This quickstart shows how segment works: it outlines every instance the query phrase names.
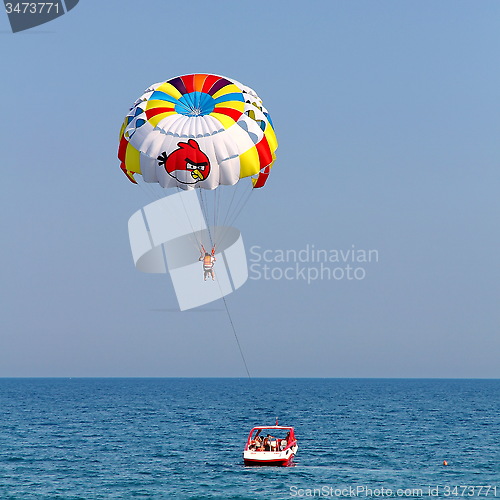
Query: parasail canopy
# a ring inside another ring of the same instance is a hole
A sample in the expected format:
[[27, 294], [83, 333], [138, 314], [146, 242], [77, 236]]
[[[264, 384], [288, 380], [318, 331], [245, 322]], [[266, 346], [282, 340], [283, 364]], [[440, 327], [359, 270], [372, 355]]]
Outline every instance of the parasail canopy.
[[176, 187], [184, 189], [202, 188], [212, 190], [221, 185], [233, 185], [243, 178], [251, 177], [254, 188], [263, 187], [276, 157], [275, 152], [278, 146], [271, 118], [255, 91], [239, 82], [225, 77], [207, 74], [189, 74], [151, 85], [135, 103], [127, 115], [121, 128], [118, 155], [121, 162], [121, 168], [130, 180], [136, 184], [134, 176], [139, 173], [145, 182], [158, 183], [165, 188]]

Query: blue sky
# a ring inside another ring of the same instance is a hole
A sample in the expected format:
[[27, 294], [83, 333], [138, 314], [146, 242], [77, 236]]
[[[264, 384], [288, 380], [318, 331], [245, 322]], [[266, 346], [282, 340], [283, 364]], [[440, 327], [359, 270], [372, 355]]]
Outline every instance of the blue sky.
[[500, 4], [495, 1], [322, 1], [190, 2], [187, 9], [162, 0], [109, 2], [82, 0], [75, 9], [55, 21], [23, 33], [10, 34], [7, 15], [0, 15], [1, 93], [2, 99], [0, 213], [1, 229], [0, 376], [246, 376], [222, 302], [191, 312], [176, 312], [176, 299], [168, 277], [140, 274], [133, 266], [127, 235], [127, 218], [150, 201], [122, 175], [116, 155], [118, 132], [127, 109], [149, 84], [194, 71], [230, 76], [256, 89], [273, 117], [279, 141], [278, 158], [267, 186], [254, 195], [237, 221], [247, 248], [299, 250], [312, 245], [319, 249], [377, 249], [379, 262], [367, 264], [364, 280], [250, 280], [227, 300], [252, 376], [299, 377], [499, 377], [500, 326], [499, 208], [500, 72], [498, 62]]

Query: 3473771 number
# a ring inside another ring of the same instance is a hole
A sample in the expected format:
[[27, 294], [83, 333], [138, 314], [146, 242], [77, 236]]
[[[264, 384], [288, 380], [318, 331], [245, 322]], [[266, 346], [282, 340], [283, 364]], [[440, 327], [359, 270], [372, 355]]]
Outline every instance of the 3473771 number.
[[444, 485], [442, 491], [443, 497], [451, 497], [492, 496], [497, 497], [497, 486], [456, 486], [450, 486]]
[[20, 14], [40, 14], [44, 13], [48, 14], [52, 12], [59, 13], [59, 3], [41, 2], [19, 2], [17, 3], [6, 3], [5, 5], [7, 14], [15, 13]]

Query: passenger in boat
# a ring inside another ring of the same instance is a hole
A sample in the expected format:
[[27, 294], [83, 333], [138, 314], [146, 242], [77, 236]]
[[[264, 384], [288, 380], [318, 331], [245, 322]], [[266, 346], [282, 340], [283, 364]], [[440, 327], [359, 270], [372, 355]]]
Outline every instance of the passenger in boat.
[[262, 437], [259, 436], [255, 439], [259, 442], [258, 443], [256, 451], [264, 451], [263, 441]]
[[271, 451], [272, 447], [271, 442], [272, 444], [271, 440], [275, 438], [269, 434], [268, 433], [265, 439], [264, 437], [263, 448], [264, 446], [264, 451]]
[[257, 436], [250, 442], [249, 449], [251, 450], [258, 451], [261, 446], [262, 443], [262, 439], [258, 436]]
[[284, 450], [287, 446], [290, 440], [290, 432], [288, 432], [284, 440], [283, 438], [280, 443], [280, 450]]
[[270, 447], [269, 445], [269, 441], [268, 437], [265, 437], [262, 444], [263, 450], [264, 451], [269, 451]]
[[258, 435], [255, 439], [255, 450], [257, 451], [261, 451], [263, 450], [262, 445], [262, 438], [259, 436]]

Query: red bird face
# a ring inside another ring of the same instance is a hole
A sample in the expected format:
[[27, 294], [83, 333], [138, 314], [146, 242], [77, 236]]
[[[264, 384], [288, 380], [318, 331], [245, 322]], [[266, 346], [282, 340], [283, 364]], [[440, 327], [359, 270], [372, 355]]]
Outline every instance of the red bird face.
[[179, 182], [185, 184], [195, 184], [206, 179], [210, 173], [210, 161], [206, 154], [200, 150], [198, 143], [194, 139], [189, 139], [187, 143], [183, 142], [178, 143], [179, 149], [175, 150], [167, 156], [166, 152], [161, 153], [157, 158], [160, 166], [163, 165], [168, 174], [173, 177]]

